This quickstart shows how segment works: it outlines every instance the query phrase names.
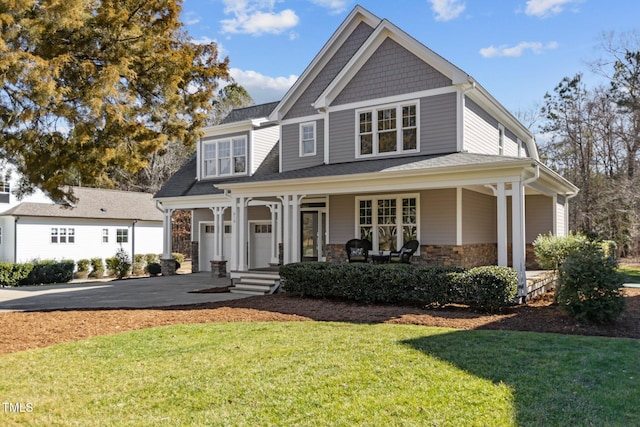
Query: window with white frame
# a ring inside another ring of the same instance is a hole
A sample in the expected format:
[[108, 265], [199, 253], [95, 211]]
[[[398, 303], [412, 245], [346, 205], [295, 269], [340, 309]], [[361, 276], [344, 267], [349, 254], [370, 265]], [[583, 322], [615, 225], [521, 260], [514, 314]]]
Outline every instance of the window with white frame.
[[418, 239], [418, 215], [419, 195], [409, 195], [364, 197], [356, 198], [357, 208], [357, 228], [361, 239], [366, 239], [370, 241], [374, 250], [395, 250], [403, 246], [407, 241]]
[[206, 178], [211, 177], [241, 175], [247, 174], [247, 138], [244, 136], [212, 141], [203, 142], [202, 151], [202, 176]]
[[118, 228], [120, 229], [116, 229], [116, 242], [119, 243], [128, 243], [128, 229], [124, 228], [126, 229]]
[[9, 193], [10, 191], [10, 184], [7, 178], [3, 180], [0, 180], [0, 193]]
[[108, 243], [109, 241], [109, 229], [105, 228], [103, 228], [102, 231], [102, 243]]
[[418, 126], [419, 121], [418, 116], [419, 102], [414, 102], [360, 110], [356, 110], [357, 136], [356, 157], [362, 157], [410, 152], [418, 151], [418, 137], [419, 133]]
[[498, 126], [499, 136], [498, 144], [499, 148], [499, 155], [504, 155], [504, 145], [505, 133], [505, 129], [503, 125], [499, 124]]
[[311, 122], [309, 123], [304, 123], [300, 125], [300, 156], [310, 156], [316, 154], [316, 122]]
[[52, 227], [50, 235], [50, 242], [53, 244], [65, 244], [69, 243], [71, 244], [75, 243], [75, 228], [56, 227]]

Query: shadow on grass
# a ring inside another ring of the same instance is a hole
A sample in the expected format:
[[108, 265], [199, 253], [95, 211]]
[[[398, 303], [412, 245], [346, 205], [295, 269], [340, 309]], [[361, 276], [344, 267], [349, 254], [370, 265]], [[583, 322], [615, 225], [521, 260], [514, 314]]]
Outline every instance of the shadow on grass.
[[601, 339], [590, 337], [570, 337], [559, 335], [545, 335], [511, 332], [469, 331], [457, 331], [408, 340], [402, 343], [446, 362], [477, 377], [489, 380], [497, 384], [504, 383], [512, 390], [518, 425], [640, 425], [640, 396], [637, 392], [637, 380], [640, 376], [640, 365], [638, 361], [640, 342], [631, 340]]

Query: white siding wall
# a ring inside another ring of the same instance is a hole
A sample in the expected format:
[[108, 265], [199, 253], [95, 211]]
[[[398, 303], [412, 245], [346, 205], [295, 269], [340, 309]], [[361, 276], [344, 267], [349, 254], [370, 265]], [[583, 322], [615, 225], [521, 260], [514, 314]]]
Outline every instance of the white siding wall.
[[[95, 257], [107, 258], [112, 257], [121, 246], [116, 240], [116, 230], [122, 228], [128, 230], [128, 242], [121, 245], [130, 256], [132, 252], [133, 237], [132, 222], [120, 222], [116, 221], [99, 223], [79, 220], [58, 220], [54, 222], [44, 219], [34, 219], [20, 218], [17, 227], [18, 240], [16, 262], [24, 262], [36, 259], [70, 259], [75, 261]], [[138, 222], [135, 227], [135, 253], [162, 253], [162, 223], [142, 223]], [[75, 243], [51, 243], [51, 230], [53, 228], [73, 228], [75, 232]], [[102, 231], [105, 227], [109, 232], [109, 243], [102, 243]]]
[[0, 244], [0, 261], [7, 262], [14, 262], [13, 254], [14, 242], [14, 226], [13, 217], [0, 217], [0, 225], [2, 233], [2, 238]]
[[250, 173], [253, 174], [260, 166], [267, 155], [278, 141], [279, 135], [279, 126], [273, 126], [256, 130], [252, 132], [253, 140], [249, 142], [252, 150], [251, 167]]
[[510, 132], [505, 132], [504, 145], [504, 156], [518, 157], [518, 150], [517, 137]]
[[499, 132], [497, 127], [488, 122], [479, 113], [475, 108], [470, 108], [470, 102], [468, 99], [465, 104], [464, 123], [464, 150], [474, 153], [498, 155], [498, 150]]
[[558, 199], [555, 205], [556, 221], [556, 235], [561, 237], [566, 235], [569, 233], [566, 229], [566, 202], [563, 196], [558, 196]]

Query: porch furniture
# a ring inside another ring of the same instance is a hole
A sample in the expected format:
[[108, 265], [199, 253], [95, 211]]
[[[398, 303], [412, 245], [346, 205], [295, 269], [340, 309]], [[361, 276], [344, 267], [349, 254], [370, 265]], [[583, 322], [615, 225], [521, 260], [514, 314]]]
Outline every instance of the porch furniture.
[[392, 251], [389, 256], [389, 262], [394, 263], [405, 263], [410, 264], [411, 258], [418, 248], [420, 243], [416, 240], [410, 240], [404, 244], [402, 248], [398, 251]]
[[390, 256], [388, 255], [373, 255], [371, 256], [373, 264], [384, 264], [389, 263], [389, 260]]
[[349, 262], [368, 262], [368, 253], [371, 249], [371, 245], [369, 241], [365, 239], [351, 239], [346, 243], [345, 248], [346, 253]]

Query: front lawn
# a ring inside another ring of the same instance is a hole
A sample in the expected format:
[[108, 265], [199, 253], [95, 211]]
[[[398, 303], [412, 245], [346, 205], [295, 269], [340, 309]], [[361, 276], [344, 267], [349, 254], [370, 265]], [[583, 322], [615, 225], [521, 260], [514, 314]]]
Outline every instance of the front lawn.
[[640, 268], [636, 267], [628, 266], [621, 266], [617, 269], [624, 274], [625, 274], [625, 283], [640, 283]]
[[[289, 323], [219, 323], [180, 325], [142, 330], [1, 356], [0, 397], [14, 405], [0, 413], [0, 425], [158, 425], [342, 425], [468, 425], [640, 425], [640, 394], [636, 391], [640, 372], [640, 341], [634, 340], [513, 332], [451, 330], [408, 325], [297, 322]], [[23, 412], [10, 411], [22, 403]]]

